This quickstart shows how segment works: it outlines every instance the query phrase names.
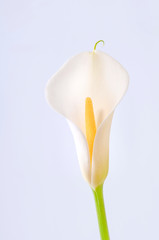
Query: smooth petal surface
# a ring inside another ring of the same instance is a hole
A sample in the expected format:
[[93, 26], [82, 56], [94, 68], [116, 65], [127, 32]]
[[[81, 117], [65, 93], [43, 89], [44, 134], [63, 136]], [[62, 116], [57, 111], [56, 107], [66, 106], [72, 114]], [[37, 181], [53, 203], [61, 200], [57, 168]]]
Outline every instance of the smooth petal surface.
[[87, 142], [85, 137], [81, 131], [75, 124], [68, 120], [67, 120], [73, 135], [75, 143], [77, 154], [79, 162], [80, 167], [82, 172], [82, 174], [86, 181], [90, 184], [91, 180], [91, 171], [90, 166], [89, 151]]
[[94, 145], [92, 162], [91, 179], [91, 185], [94, 189], [98, 186], [102, 184], [107, 176], [109, 167], [109, 139], [111, 124], [114, 112], [112, 112], [103, 122], [100, 126], [95, 137]]
[[85, 125], [84, 112], [85, 98], [90, 97], [93, 102], [96, 119], [97, 129], [101, 122], [109, 115], [116, 105], [120, 100], [127, 88], [128, 84], [128, 75], [121, 65], [111, 57], [104, 53], [99, 51], [94, 52], [84, 52], [77, 55], [73, 57], [68, 61], [64, 65], [48, 82], [46, 89], [46, 96], [49, 103], [54, 109], [62, 114], [77, 125], [82, 131], [85, 135]]
[[[128, 74], [118, 62], [111, 57], [104, 53], [99, 51], [93, 52], [84, 52], [71, 58], [49, 81], [46, 88], [46, 97], [50, 105], [57, 111], [66, 117], [73, 124], [69, 124], [73, 133], [76, 145], [76, 147], [81, 169], [84, 176], [93, 188], [97, 186], [104, 181], [108, 171], [109, 137], [111, 122], [114, 110], [126, 91], [128, 86]], [[91, 97], [93, 104], [97, 130], [93, 148], [92, 168], [90, 170], [88, 145], [85, 136], [86, 136], [85, 129], [85, 100], [87, 97]]]

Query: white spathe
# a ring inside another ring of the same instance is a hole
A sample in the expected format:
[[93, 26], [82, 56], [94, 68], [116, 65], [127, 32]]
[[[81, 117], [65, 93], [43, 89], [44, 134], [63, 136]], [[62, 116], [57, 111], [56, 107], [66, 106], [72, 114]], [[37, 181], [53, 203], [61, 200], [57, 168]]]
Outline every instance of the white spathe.
[[[111, 123], [115, 108], [127, 90], [129, 79], [128, 75], [124, 68], [115, 60], [111, 57], [104, 53], [99, 51], [95, 51], [91, 52], [84, 52], [77, 55], [68, 60], [62, 67], [48, 82], [46, 89], [46, 97], [48, 102], [55, 110], [63, 115], [67, 119], [75, 140], [76, 148], [80, 166], [83, 176], [94, 189], [98, 186], [103, 183], [108, 173], [109, 161], [109, 139]], [[85, 101], [86, 97], [91, 97], [93, 104], [97, 130], [94, 142], [92, 160], [92, 169], [90, 163], [89, 151], [85, 131]]]

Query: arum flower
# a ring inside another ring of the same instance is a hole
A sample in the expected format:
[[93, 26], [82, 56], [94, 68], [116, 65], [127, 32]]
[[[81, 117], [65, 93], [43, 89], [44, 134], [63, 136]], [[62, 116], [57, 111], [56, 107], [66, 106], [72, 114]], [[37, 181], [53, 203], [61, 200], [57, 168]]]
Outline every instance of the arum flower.
[[[51, 77], [46, 86], [46, 97], [48, 102], [52, 108], [64, 116], [68, 122], [73, 135], [76, 147], [79, 163], [83, 176], [94, 191], [103, 185], [105, 178], [107, 177], [109, 165], [109, 141], [110, 131], [114, 110], [122, 98], [126, 91], [128, 86], [128, 75], [125, 69], [115, 60], [104, 52], [98, 51], [96, 49], [96, 43], [93, 52], [83, 52], [73, 57], [66, 62], [56, 74]], [[110, 238], [101, 238], [105, 240]]]
[[51, 107], [61, 114], [67, 119], [75, 140], [78, 158], [82, 173], [84, 177], [89, 184], [94, 189], [103, 183], [108, 173], [109, 161], [109, 140], [110, 130], [113, 114], [116, 107], [127, 90], [128, 84], [128, 74], [119, 63], [105, 53], [96, 50], [92, 52], [85, 52], [73, 57], [68, 61], [63, 66], [48, 82], [46, 89], [46, 97]]

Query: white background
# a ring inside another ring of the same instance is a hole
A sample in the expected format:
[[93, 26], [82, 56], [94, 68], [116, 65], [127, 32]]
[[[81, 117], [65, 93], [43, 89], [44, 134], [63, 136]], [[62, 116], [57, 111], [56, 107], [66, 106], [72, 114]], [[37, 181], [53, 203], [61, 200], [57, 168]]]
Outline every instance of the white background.
[[48, 106], [44, 97], [44, 89], [47, 81], [69, 57], [83, 51], [91, 51], [96, 41], [100, 39], [105, 40], [105, 47], [98, 46], [99, 50], [105, 51], [121, 63], [127, 70], [130, 76], [130, 83], [128, 92], [116, 110], [112, 125], [110, 141], [110, 165], [109, 174], [104, 186], [104, 194], [111, 240], [159, 240], [158, 226], [159, 216], [159, 111], [158, 105], [159, 101], [159, 5], [157, 0], [146, 1], [130, 0], [97, 0], [62, 0], [22, 0], [1, 0], [0, 12], [0, 46], [1, 50], [0, 57], [0, 185], [0, 240], [48, 240], [57, 239], [95, 240], [100, 239], [99, 234], [93, 196], [88, 184], [82, 178], [71, 133], [65, 120]]

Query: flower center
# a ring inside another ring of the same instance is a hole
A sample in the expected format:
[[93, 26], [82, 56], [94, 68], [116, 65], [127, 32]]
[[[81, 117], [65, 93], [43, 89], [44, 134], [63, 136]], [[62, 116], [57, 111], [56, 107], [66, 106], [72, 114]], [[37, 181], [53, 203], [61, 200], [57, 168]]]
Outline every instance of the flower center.
[[86, 138], [88, 143], [90, 158], [90, 163], [92, 167], [92, 160], [93, 146], [96, 133], [96, 126], [94, 113], [92, 100], [90, 99], [92, 98], [88, 97], [85, 100], [85, 120], [86, 134]]

